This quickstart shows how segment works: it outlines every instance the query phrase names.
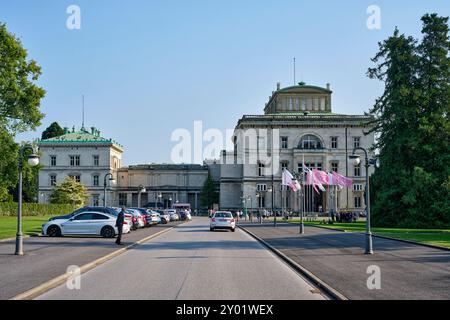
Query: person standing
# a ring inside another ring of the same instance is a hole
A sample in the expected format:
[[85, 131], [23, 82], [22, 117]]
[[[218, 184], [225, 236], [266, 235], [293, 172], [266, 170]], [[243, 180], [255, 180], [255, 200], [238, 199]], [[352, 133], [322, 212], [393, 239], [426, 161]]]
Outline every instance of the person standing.
[[123, 226], [125, 214], [125, 207], [122, 207], [121, 210], [118, 215], [116, 221], [116, 226], [118, 230], [118, 233], [117, 238], [115, 243], [118, 245], [122, 245], [121, 239], [122, 235]]

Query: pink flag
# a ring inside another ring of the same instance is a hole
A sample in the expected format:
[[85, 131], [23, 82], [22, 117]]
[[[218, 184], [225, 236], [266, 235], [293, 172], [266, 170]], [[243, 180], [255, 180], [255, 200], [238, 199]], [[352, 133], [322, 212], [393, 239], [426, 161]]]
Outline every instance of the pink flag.
[[289, 186], [294, 192], [298, 191], [297, 186], [293, 181], [293, 175], [286, 169], [284, 169], [282, 175], [282, 185]]
[[333, 177], [335, 181], [335, 184], [338, 185], [345, 187], [352, 187], [352, 180], [336, 172], [333, 172]]

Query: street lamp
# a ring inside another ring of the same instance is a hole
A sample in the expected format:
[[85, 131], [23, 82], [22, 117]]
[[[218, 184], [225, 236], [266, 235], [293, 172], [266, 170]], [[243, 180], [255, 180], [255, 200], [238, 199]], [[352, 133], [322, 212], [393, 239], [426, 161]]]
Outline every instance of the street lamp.
[[109, 181], [111, 181], [111, 182], [115, 180], [112, 174], [113, 173], [107, 173], [104, 177], [104, 193], [103, 202], [103, 206], [106, 207], [106, 193], [107, 183], [107, 179], [109, 176]]
[[157, 197], [158, 198], [157, 202], [158, 201], [156, 205], [156, 209], [158, 209], [158, 205], [162, 200], [162, 195], [160, 192]]
[[170, 208], [173, 209], [172, 198], [171, 196], [169, 199], [170, 204]]
[[138, 193], [138, 208], [141, 208], [141, 193], [146, 192], [146, 190], [144, 186], [143, 185], [139, 185], [138, 188], [139, 188]]
[[22, 222], [22, 179], [23, 163], [24, 155], [26, 151], [31, 151], [31, 153], [28, 157], [28, 164], [32, 167], [36, 167], [39, 163], [39, 157], [32, 146], [27, 144], [20, 147], [19, 152], [19, 162], [18, 167], [19, 171], [18, 194], [18, 222], [16, 238], [16, 242], [15, 255], [23, 255], [23, 245]]
[[365, 166], [366, 181], [365, 192], [366, 214], [367, 218], [366, 219], [366, 243], [365, 254], [373, 254], [372, 238], [370, 216], [370, 198], [369, 191], [370, 193], [369, 178], [369, 168], [371, 164], [378, 168], [379, 166], [379, 159], [369, 159], [367, 150], [361, 147], [357, 147], [353, 149], [352, 155], [349, 156], [349, 159], [353, 161], [353, 165], [358, 166], [361, 162], [360, 156], [356, 154], [356, 151], [359, 150], [363, 151], [365, 155], [365, 162], [364, 166]]
[[[250, 214], [253, 214], [253, 208], [252, 197], [250, 196], [248, 196], [247, 200], [250, 200], [250, 205], [251, 203], [250, 210]], [[246, 214], [247, 216], [247, 211]]]
[[272, 213], [274, 217], [274, 227], [277, 227], [277, 216], [275, 212], [274, 211], [274, 196], [275, 192], [273, 184], [268, 190], [268, 192], [272, 194], [271, 209]]

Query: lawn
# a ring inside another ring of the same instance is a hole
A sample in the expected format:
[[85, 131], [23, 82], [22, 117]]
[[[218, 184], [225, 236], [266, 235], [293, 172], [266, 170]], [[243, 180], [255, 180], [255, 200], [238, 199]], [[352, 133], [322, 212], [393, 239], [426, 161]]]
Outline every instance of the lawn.
[[[22, 231], [24, 235], [40, 234], [41, 230], [41, 225], [47, 222], [50, 216], [27, 216], [23, 217], [22, 224]], [[0, 216], [0, 239], [10, 238], [15, 236], [17, 231], [17, 217], [5, 216]]]
[[[376, 235], [384, 236], [402, 240], [406, 240], [421, 243], [450, 248], [450, 229], [419, 229], [385, 228], [372, 227], [372, 233]], [[305, 221], [305, 225], [314, 225], [332, 229], [343, 230], [347, 232], [365, 232], [365, 221], [360, 221], [352, 223], [335, 223], [331, 225], [327, 224], [322, 224], [321, 221]], [[298, 223], [299, 219], [288, 220], [291, 223]]]

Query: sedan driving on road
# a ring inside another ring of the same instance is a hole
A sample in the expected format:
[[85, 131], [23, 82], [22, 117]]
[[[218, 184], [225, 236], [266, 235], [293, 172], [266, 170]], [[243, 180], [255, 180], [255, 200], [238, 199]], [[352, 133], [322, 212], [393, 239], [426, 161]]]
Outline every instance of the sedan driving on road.
[[[68, 219], [56, 219], [48, 222], [42, 226], [42, 234], [52, 237], [57, 237], [67, 235], [80, 235], [101, 236], [105, 238], [113, 238], [118, 232], [116, 225], [117, 217], [109, 214], [97, 212], [82, 212]], [[130, 233], [130, 224], [126, 221], [124, 221], [123, 228], [123, 233]]]
[[235, 220], [231, 212], [227, 211], [216, 211], [212, 216], [210, 222], [210, 231], [214, 231], [216, 229], [228, 229], [232, 231], [233, 233], [235, 230]]

